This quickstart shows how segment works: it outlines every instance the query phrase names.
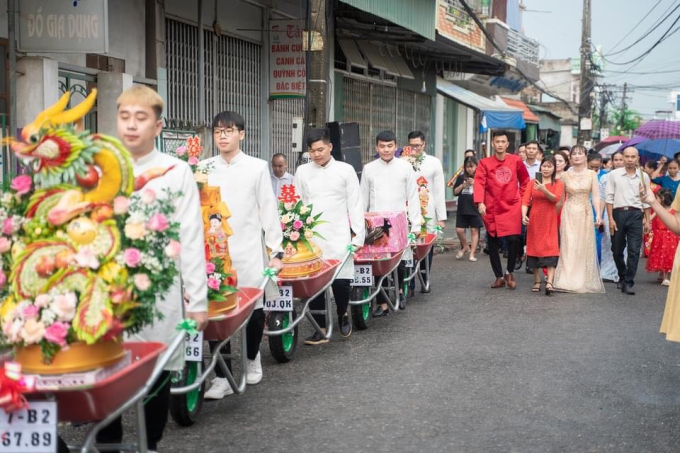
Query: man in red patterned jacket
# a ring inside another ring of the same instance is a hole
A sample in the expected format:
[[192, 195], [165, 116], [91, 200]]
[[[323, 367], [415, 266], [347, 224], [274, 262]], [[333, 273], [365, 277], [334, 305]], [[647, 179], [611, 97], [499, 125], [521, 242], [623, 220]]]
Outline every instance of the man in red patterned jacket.
[[[527, 170], [521, 158], [515, 155], [506, 153], [509, 144], [507, 132], [503, 131], [497, 131], [492, 134], [492, 143], [495, 153], [491, 156], [480, 161], [475, 175], [473, 197], [474, 201], [477, 206], [489, 236], [488, 248], [491, 265], [496, 278], [491, 288], [500, 288], [506, 286], [510, 289], [515, 289], [517, 285], [513, 275], [516, 261], [522, 254], [521, 229], [521, 200], [530, 178]], [[506, 238], [508, 245], [508, 256], [507, 269], [504, 274], [499, 253], [500, 243], [500, 238]]]

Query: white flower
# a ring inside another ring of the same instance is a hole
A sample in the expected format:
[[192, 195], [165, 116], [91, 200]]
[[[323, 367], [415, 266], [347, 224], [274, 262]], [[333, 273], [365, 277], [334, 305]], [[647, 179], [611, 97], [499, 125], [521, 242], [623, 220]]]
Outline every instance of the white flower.
[[55, 322], [55, 321], [57, 317], [56, 313], [49, 309], [43, 309], [41, 313], [41, 316], [40, 321], [42, 322], [47, 326], [48, 326]]
[[300, 214], [304, 215], [308, 213], [309, 212], [309, 208], [305, 206], [302, 206], [299, 211], [300, 213]]

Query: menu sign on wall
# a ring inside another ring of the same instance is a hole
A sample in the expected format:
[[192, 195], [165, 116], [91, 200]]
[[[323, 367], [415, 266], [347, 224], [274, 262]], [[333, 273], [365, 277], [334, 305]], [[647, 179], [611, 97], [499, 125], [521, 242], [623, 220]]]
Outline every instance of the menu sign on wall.
[[303, 45], [303, 20], [270, 20], [270, 98], [304, 97], [306, 92], [306, 57]]

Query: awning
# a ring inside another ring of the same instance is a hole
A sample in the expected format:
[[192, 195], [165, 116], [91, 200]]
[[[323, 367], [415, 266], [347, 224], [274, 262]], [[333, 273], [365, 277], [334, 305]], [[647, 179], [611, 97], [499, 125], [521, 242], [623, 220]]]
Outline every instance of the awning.
[[539, 117], [533, 112], [529, 108], [525, 103], [519, 100], [502, 97], [500, 98], [508, 105], [517, 108], [522, 109], [523, 113], [523, 118], [525, 121], [525, 123], [539, 123]]
[[482, 131], [489, 128], [500, 129], [523, 129], [526, 127], [523, 117], [523, 110], [509, 106], [501, 101], [495, 101], [478, 95], [459, 86], [447, 81], [442, 78], [437, 78], [437, 88], [438, 92], [455, 100], [466, 106], [482, 113]]
[[560, 117], [549, 110], [543, 107], [532, 105], [528, 105], [529, 108], [538, 115], [539, 119], [539, 128], [542, 130], [552, 130], [557, 132], [561, 131]]

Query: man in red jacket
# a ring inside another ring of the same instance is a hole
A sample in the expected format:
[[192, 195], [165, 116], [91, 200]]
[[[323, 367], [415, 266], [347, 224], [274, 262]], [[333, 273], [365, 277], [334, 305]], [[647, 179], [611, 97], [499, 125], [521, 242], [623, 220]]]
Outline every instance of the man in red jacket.
[[[488, 248], [491, 265], [496, 279], [491, 288], [499, 288], [506, 286], [510, 289], [515, 289], [517, 285], [513, 275], [516, 261], [522, 254], [521, 229], [521, 199], [530, 179], [527, 169], [519, 156], [506, 153], [509, 145], [507, 132], [501, 130], [492, 133], [492, 143], [495, 153], [491, 156], [480, 161], [475, 175], [473, 197], [474, 201], [477, 206], [489, 236]], [[506, 238], [508, 245], [508, 255], [507, 270], [504, 274], [499, 253], [500, 243], [500, 238]]]

